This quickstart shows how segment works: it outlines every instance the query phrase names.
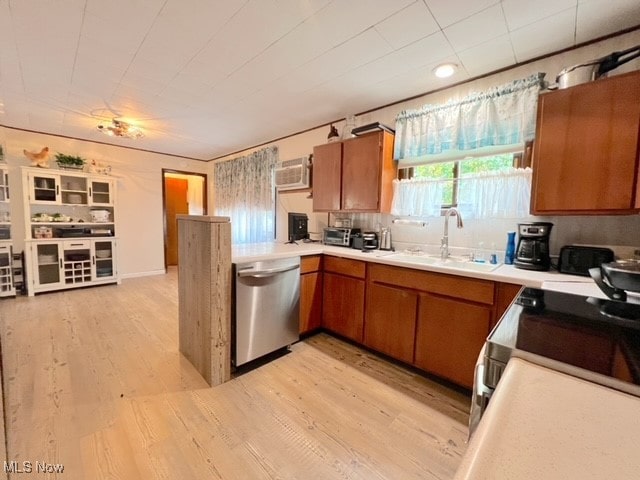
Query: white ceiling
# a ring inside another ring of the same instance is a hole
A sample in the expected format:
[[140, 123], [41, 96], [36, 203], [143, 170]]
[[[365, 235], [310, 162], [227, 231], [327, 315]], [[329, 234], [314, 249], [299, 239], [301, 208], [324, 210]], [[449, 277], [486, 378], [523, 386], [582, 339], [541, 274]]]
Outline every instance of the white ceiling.
[[[0, 125], [122, 145], [200, 159], [214, 158], [326, 123], [474, 77], [640, 24], [640, 0], [125, 0], [0, 0]], [[99, 120], [116, 116], [144, 127], [146, 137], [136, 140], [107, 137], [95, 129]], [[458, 73], [446, 81], [435, 78], [431, 71], [437, 64], [449, 61], [459, 64]]]

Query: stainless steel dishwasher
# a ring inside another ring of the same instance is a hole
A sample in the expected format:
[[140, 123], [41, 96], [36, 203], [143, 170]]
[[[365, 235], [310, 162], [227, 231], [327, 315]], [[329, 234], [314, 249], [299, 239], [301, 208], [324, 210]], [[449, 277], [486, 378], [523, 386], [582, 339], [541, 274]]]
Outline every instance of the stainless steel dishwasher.
[[235, 366], [239, 366], [252, 360], [291, 344], [299, 339], [299, 333], [300, 257], [287, 258], [238, 264], [234, 264], [235, 286], [235, 337], [233, 357]]

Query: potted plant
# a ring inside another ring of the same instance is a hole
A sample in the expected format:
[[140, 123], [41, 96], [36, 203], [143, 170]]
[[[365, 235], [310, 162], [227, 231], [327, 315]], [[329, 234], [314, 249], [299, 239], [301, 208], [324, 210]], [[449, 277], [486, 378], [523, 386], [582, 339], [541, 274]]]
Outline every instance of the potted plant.
[[85, 163], [84, 159], [78, 156], [74, 156], [58, 153], [55, 156], [58, 167], [64, 169], [74, 169], [79, 170], [83, 169]]

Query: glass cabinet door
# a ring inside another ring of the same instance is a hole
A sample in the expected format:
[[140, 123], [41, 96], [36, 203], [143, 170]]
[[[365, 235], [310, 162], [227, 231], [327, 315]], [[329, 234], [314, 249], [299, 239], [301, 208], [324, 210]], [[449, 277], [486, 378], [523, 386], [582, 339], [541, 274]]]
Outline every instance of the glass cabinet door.
[[102, 280], [114, 278], [116, 276], [115, 249], [114, 240], [93, 240], [94, 250], [94, 280]]
[[103, 180], [91, 179], [90, 184], [90, 189], [91, 205], [102, 205], [104, 206], [113, 205], [113, 195], [112, 180]]
[[7, 296], [15, 293], [13, 285], [12, 256], [12, 253], [10, 245], [6, 245], [0, 244], [0, 296]]
[[54, 175], [38, 174], [32, 174], [29, 178], [29, 183], [31, 191], [31, 203], [50, 204], [59, 203], [60, 188], [59, 181], [59, 177]]
[[9, 200], [8, 172], [4, 169], [0, 169], [0, 202], [8, 202]]
[[40, 243], [35, 246], [35, 256], [34, 260], [35, 264], [34, 272], [36, 276], [35, 280], [37, 285], [52, 285], [61, 283], [61, 265], [62, 261], [60, 253], [60, 245], [55, 241], [50, 243]]
[[86, 205], [89, 203], [88, 196], [88, 190], [87, 186], [88, 182], [86, 177], [67, 175], [61, 175], [60, 180], [60, 188], [61, 204], [77, 205]]

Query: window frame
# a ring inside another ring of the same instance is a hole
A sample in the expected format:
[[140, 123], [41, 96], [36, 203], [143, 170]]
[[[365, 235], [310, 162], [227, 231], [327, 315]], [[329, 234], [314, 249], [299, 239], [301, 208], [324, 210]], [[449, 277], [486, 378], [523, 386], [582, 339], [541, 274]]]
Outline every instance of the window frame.
[[[440, 163], [453, 163], [453, 176], [450, 180], [452, 183], [452, 204], [443, 204], [441, 208], [441, 217], [450, 208], [458, 207], [458, 183], [460, 179], [460, 165], [465, 159], [445, 161]], [[528, 140], [522, 150], [512, 154], [512, 166], [515, 168], [526, 168], [531, 167], [532, 150], [533, 142]], [[409, 179], [414, 178], [416, 166], [398, 169], [398, 179]], [[492, 155], [487, 155], [479, 158], [486, 158]], [[443, 179], [448, 181], [450, 179]]]

